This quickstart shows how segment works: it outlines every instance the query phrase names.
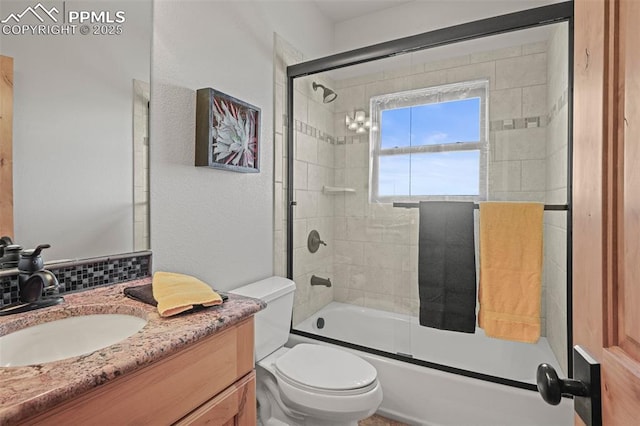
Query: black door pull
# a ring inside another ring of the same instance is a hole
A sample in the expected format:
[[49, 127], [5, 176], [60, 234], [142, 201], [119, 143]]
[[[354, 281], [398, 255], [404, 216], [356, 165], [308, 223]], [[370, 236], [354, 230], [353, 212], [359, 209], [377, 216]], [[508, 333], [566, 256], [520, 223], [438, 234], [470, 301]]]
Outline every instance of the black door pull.
[[539, 392], [544, 400], [551, 405], [559, 405], [562, 395], [581, 396], [588, 396], [590, 391], [588, 385], [581, 381], [570, 379], [560, 379], [555, 369], [549, 364], [543, 363], [538, 366], [536, 377], [537, 387]]
[[544, 401], [552, 405], [559, 405], [563, 396], [572, 396], [574, 400], [574, 409], [587, 426], [602, 426], [602, 421], [600, 369], [600, 364], [594, 359], [580, 346], [573, 346], [573, 379], [561, 379], [552, 365], [544, 363], [538, 366], [536, 376], [537, 388]]

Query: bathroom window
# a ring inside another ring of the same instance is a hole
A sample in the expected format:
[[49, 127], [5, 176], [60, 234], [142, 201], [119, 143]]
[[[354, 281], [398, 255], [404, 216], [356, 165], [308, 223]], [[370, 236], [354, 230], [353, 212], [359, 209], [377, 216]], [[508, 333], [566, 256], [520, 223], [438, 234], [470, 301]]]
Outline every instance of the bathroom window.
[[486, 200], [488, 150], [487, 101], [488, 80], [477, 80], [468, 82], [445, 85], [373, 97], [371, 101], [372, 118], [378, 123], [371, 132], [372, 167], [371, 172], [370, 198], [372, 202], [385, 202], [431, 200]]

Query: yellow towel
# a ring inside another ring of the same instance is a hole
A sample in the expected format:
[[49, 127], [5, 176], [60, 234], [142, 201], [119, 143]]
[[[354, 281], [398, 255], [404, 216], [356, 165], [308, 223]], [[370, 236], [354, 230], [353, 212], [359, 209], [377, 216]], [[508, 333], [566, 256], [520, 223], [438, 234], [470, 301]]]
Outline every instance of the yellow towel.
[[541, 286], [543, 250], [542, 235], [543, 219], [543, 205], [539, 203], [508, 203], [489, 202], [480, 204], [480, 271], [478, 324], [484, 329], [487, 336], [535, 344], [540, 335]]
[[194, 305], [212, 306], [221, 304], [222, 300], [221, 296], [205, 283], [194, 277], [182, 274], [165, 272], [155, 272], [153, 276], [152, 283], [153, 297], [158, 302], [157, 307], [158, 311], [162, 317], [168, 317], [192, 309]]

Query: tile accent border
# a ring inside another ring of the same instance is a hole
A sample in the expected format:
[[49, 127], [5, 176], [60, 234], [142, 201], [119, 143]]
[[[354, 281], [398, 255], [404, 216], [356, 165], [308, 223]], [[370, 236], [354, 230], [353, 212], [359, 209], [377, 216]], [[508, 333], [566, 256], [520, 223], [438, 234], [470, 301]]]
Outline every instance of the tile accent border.
[[[45, 268], [54, 273], [60, 283], [59, 294], [78, 292], [98, 287], [111, 285], [131, 280], [147, 277], [151, 275], [151, 269], [152, 251], [147, 251], [137, 252], [72, 261], [46, 263]], [[16, 268], [0, 271], [0, 307], [19, 301], [18, 271]]]

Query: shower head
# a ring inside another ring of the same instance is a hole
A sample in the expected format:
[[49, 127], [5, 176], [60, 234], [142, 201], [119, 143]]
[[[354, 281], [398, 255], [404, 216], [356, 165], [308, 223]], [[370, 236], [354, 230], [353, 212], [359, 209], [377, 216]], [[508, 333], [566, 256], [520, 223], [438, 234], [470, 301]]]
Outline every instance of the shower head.
[[318, 88], [322, 88], [323, 90], [323, 103], [329, 103], [333, 101], [337, 98], [337, 94], [332, 90], [324, 86], [324, 85], [313, 82], [312, 87], [315, 92]]

